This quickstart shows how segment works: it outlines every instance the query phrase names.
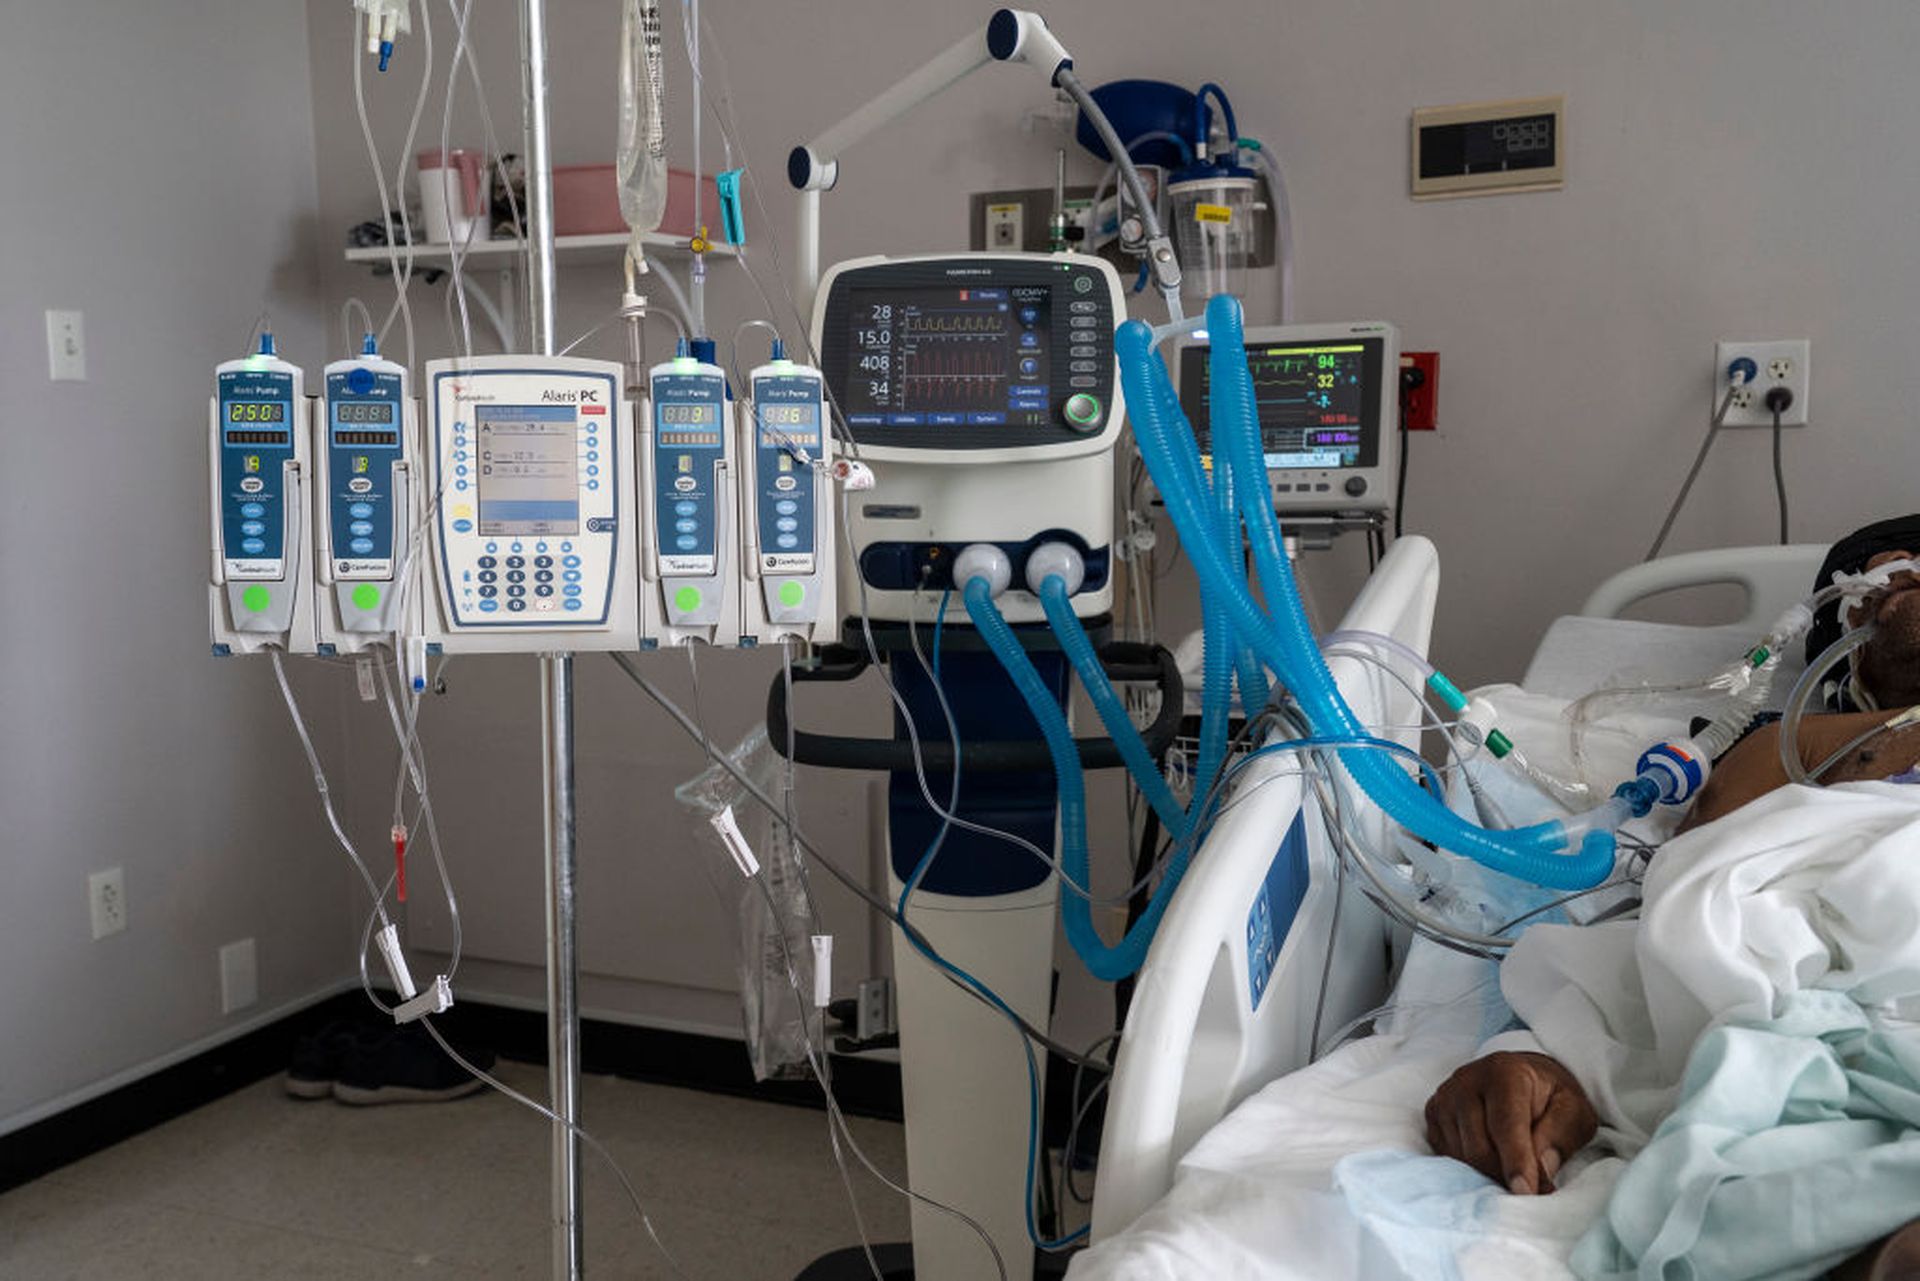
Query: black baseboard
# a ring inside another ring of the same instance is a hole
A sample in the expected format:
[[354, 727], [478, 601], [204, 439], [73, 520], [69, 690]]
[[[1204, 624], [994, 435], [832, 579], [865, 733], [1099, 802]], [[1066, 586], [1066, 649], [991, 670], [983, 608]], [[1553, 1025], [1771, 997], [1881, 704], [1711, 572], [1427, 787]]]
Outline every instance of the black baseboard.
[[[343, 993], [43, 1120], [0, 1137], [0, 1193], [30, 1181], [284, 1070], [297, 1037], [335, 1019], [382, 1020], [360, 992]], [[582, 1021], [582, 1070], [796, 1106], [824, 1107], [824, 1096], [812, 1080], [756, 1082], [741, 1041], [591, 1020]], [[542, 1064], [546, 1061], [546, 1017], [540, 1012], [463, 1002], [435, 1020], [450, 1040], [490, 1048], [509, 1059]], [[845, 1113], [884, 1119], [902, 1119], [900, 1072], [893, 1063], [834, 1055], [831, 1068], [836, 1096]]]

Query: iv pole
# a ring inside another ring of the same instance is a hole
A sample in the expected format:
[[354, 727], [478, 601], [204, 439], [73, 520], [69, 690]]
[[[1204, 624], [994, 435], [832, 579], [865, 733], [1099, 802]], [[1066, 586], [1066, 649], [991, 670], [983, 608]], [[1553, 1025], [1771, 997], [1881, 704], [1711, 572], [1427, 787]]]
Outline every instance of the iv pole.
[[[556, 1281], [575, 1281], [582, 1276], [581, 1157], [577, 1129], [580, 1075], [577, 988], [573, 656], [561, 650], [541, 657], [542, 684], [547, 998], [550, 1102], [555, 1118], [552, 1129], [552, 1265]], [[551, 357], [555, 350], [555, 250], [552, 220], [552, 165], [548, 108], [547, 15], [545, 0], [523, 0], [521, 23], [523, 62], [523, 118], [528, 158], [529, 305], [534, 351]]]

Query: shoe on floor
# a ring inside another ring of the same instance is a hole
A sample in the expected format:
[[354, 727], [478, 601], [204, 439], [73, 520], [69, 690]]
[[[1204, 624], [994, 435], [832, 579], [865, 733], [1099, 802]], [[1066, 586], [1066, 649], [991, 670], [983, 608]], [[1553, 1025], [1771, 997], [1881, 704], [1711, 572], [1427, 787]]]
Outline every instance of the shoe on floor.
[[283, 1079], [285, 1091], [293, 1097], [312, 1100], [331, 1097], [334, 1086], [346, 1061], [361, 1045], [382, 1035], [383, 1029], [368, 1026], [364, 1020], [335, 1019], [296, 1039], [290, 1053], [289, 1066]]
[[[358, 1106], [443, 1101], [461, 1097], [483, 1090], [485, 1084], [454, 1063], [420, 1025], [409, 1024], [396, 1027], [376, 1040], [356, 1043], [344, 1060], [330, 1091], [342, 1103]], [[490, 1051], [471, 1050], [460, 1046], [462, 1055], [482, 1070], [491, 1070], [496, 1058]]]

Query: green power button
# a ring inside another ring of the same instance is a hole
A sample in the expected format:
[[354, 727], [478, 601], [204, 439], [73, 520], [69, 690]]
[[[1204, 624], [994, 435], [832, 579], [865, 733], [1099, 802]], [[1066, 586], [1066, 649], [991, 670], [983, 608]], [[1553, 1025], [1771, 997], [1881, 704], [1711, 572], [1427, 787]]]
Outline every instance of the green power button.
[[789, 580], [780, 584], [777, 594], [780, 605], [787, 608], [794, 608], [799, 606], [805, 598], [805, 589], [803, 584], [794, 580]]
[[692, 586], [683, 586], [676, 591], [674, 598], [674, 606], [681, 614], [689, 614], [698, 610], [703, 600], [703, 593], [699, 588]]
[[382, 594], [380, 588], [372, 583], [361, 583], [354, 588], [351, 594], [351, 600], [355, 607], [364, 612], [370, 612], [377, 608], [380, 603]]
[[242, 594], [242, 605], [247, 611], [257, 614], [265, 612], [272, 606], [272, 595], [270, 589], [263, 585], [255, 584], [245, 588]]
[[1102, 406], [1098, 397], [1085, 393], [1076, 393], [1068, 398], [1064, 406], [1064, 414], [1070, 426], [1078, 428], [1085, 428], [1098, 424], [1102, 414]]

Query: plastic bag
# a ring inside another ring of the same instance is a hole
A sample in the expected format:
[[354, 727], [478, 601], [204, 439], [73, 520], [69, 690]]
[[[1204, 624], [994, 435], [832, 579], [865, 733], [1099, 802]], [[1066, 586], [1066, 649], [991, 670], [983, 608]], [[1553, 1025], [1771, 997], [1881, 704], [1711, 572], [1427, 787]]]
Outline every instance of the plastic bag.
[[[814, 972], [813, 934], [800, 855], [785, 824], [778, 820], [717, 762], [675, 789], [675, 798], [695, 816], [710, 878], [723, 902], [730, 905], [739, 928], [736, 961], [746, 1042], [756, 1080], [808, 1077], [808, 1046], [821, 1044], [823, 1012], [813, 1004]], [[784, 764], [768, 746], [764, 727], [756, 728], [725, 756], [768, 795], [778, 797], [783, 784]], [[751, 865], [730, 849], [711, 821], [728, 811], [751, 853]]]
[[636, 262], [644, 261], [642, 235], [660, 227], [667, 200], [668, 179], [664, 127], [664, 76], [661, 14], [656, 0], [623, 0], [618, 143], [616, 166], [622, 215], [632, 231], [631, 250]]

